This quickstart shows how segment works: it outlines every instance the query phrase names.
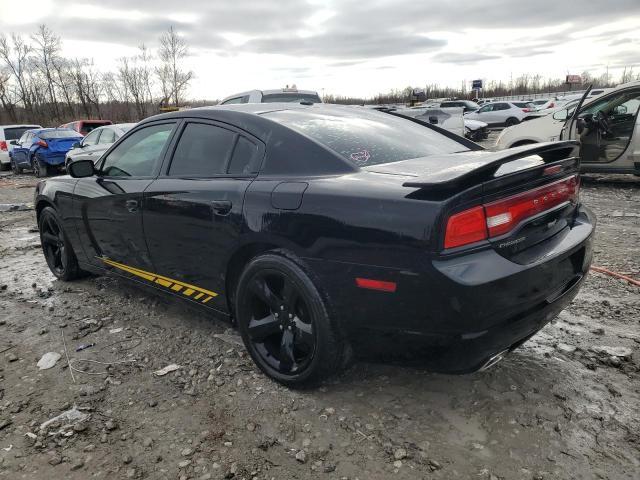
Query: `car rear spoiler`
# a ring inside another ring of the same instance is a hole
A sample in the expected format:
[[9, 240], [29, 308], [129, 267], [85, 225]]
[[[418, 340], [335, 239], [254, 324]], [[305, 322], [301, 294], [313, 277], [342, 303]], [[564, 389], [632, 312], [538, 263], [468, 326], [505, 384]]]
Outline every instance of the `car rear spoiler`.
[[579, 141], [561, 141], [559, 142], [549, 142], [523, 146], [495, 152], [480, 151], [474, 152], [467, 152], [461, 161], [456, 161], [452, 158], [451, 166], [435, 170], [431, 173], [427, 172], [414, 180], [403, 183], [403, 187], [424, 188], [447, 188], [473, 180], [484, 181], [494, 177], [499, 168], [505, 164], [519, 160], [524, 160], [528, 157], [538, 156], [535, 166], [528, 162], [524, 161], [519, 165], [514, 165], [514, 170], [504, 173], [514, 173], [526, 170], [532, 166], [536, 169], [540, 168], [539, 158], [546, 164], [571, 162], [578, 166], [579, 162], [578, 153]]

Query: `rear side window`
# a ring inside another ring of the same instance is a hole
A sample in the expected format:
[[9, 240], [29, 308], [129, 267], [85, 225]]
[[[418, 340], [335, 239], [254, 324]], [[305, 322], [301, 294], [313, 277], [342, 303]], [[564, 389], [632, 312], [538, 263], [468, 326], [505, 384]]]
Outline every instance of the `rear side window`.
[[257, 145], [243, 137], [239, 135], [238, 141], [234, 150], [229, 167], [228, 173], [234, 175], [247, 175], [257, 173], [259, 169], [260, 165], [259, 149]]
[[293, 109], [267, 113], [263, 115], [313, 139], [352, 163], [360, 167], [440, 154], [445, 154], [470, 150], [466, 146], [428, 127], [412, 121], [385, 113], [354, 107], [335, 108], [329, 109]]
[[189, 123], [184, 129], [177, 146], [168, 172], [170, 176], [212, 176], [225, 173], [225, 169], [235, 143], [236, 134], [223, 128], [207, 124]]
[[103, 129], [100, 137], [98, 141], [99, 144], [107, 144], [114, 143], [116, 139], [115, 137], [115, 133], [113, 130], [109, 129]]
[[506, 110], [507, 110], [510, 108], [509, 104], [505, 103], [496, 103], [498, 104], [494, 104], [493, 111]]

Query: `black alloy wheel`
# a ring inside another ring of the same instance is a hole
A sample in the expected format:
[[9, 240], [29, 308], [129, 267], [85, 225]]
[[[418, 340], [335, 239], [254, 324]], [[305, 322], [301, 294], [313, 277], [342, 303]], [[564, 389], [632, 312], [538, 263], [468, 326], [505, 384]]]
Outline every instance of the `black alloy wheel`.
[[247, 267], [240, 278], [236, 298], [236, 315], [243, 341], [254, 361], [267, 375], [288, 386], [296, 386], [313, 382], [339, 370], [344, 362], [347, 351], [346, 343], [331, 325], [323, 300], [315, 286], [303, 269], [289, 258], [275, 254], [267, 254], [254, 259]]
[[22, 167], [18, 166], [18, 165], [13, 158], [10, 162], [11, 166], [11, 170], [16, 174], [21, 174], [23, 171]]
[[40, 237], [44, 255], [50, 270], [56, 277], [62, 280], [72, 280], [79, 277], [79, 270], [76, 257], [58, 218], [53, 207], [47, 207], [40, 213], [39, 224]]
[[508, 127], [516, 125], [520, 123], [518, 119], [514, 117], [511, 117], [507, 119], [505, 123], [505, 126]]

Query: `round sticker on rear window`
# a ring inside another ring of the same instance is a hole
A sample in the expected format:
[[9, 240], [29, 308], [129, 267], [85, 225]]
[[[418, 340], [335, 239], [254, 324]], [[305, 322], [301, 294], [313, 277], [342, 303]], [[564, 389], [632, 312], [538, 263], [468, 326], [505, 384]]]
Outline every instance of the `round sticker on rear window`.
[[367, 162], [370, 158], [370, 154], [367, 150], [363, 150], [361, 151], [355, 152], [350, 154], [350, 158], [358, 165], [363, 165], [367, 163]]

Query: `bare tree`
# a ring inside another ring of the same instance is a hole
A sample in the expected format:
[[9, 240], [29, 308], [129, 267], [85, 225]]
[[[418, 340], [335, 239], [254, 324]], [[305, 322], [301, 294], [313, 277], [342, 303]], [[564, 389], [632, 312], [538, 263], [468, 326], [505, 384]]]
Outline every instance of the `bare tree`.
[[161, 62], [161, 66], [156, 69], [156, 73], [160, 81], [163, 92], [163, 102], [167, 104], [172, 100], [176, 107], [181, 102], [190, 82], [193, 77], [193, 71], [185, 71], [181, 69], [180, 64], [184, 58], [188, 56], [188, 48], [184, 39], [177, 34], [172, 27], [160, 37], [160, 47], [158, 51], [158, 56]]
[[59, 120], [61, 117], [57, 96], [55, 77], [55, 64], [60, 61], [60, 56], [61, 44], [60, 37], [54, 34], [45, 24], [39, 26], [38, 31], [31, 37], [37, 46], [35, 50], [36, 55], [34, 64], [46, 81], [46, 91], [48, 95], [48, 102], [55, 118]]
[[33, 107], [27, 77], [27, 68], [32, 50], [30, 45], [26, 43], [20, 35], [15, 34], [11, 34], [11, 43], [4, 34], [0, 36], [0, 59], [2, 59], [15, 80], [17, 84], [17, 89], [20, 101], [24, 106], [27, 111], [31, 114], [33, 113]]

